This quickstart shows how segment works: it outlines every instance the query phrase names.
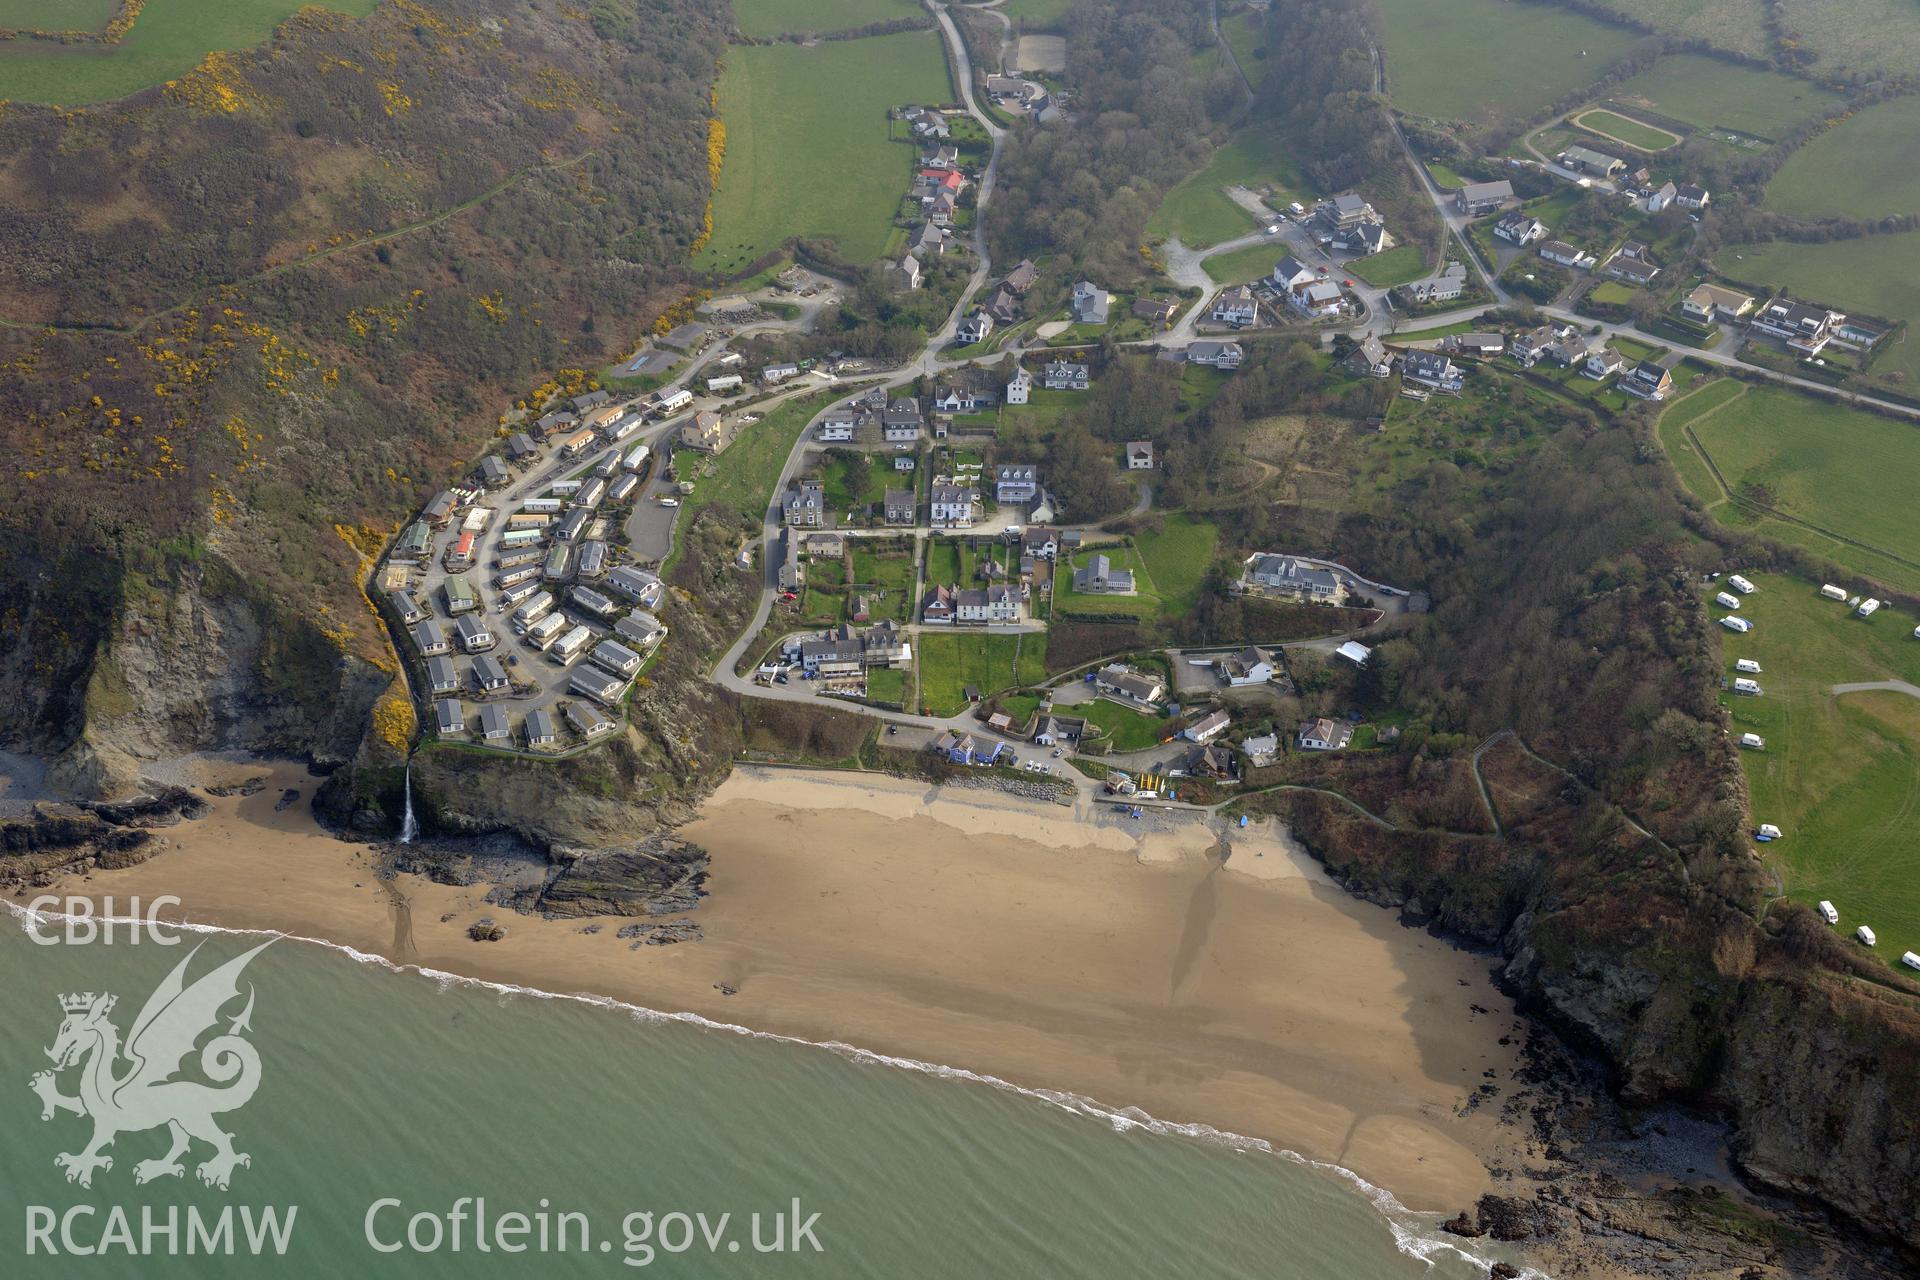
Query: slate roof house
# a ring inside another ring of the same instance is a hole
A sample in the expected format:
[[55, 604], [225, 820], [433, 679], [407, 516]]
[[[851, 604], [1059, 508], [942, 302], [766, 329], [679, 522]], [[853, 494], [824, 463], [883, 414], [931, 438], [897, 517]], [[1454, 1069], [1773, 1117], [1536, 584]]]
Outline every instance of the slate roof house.
[[1040, 485], [1037, 467], [1025, 464], [1012, 464], [995, 467], [995, 502], [1002, 505], [1018, 504], [1031, 501], [1039, 495]]
[[1076, 322], [1088, 324], [1104, 324], [1108, 321], [1111, 294], [1089, 281], [1080, 281], [1074, 287], [1071, 308]]

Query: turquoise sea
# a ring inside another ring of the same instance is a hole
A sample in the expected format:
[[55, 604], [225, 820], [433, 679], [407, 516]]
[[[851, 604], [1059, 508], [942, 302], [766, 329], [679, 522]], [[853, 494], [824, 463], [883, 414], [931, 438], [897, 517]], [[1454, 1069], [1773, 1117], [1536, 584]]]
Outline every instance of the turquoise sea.
[[[258, 1050], [258, 1092], [215, 1120], [250, 1158], [223, 1192], [194, 1177], [209, 1148], [194, 1146], [183, 1176], [135, 1184], [135, 1164], [164, 1154], [166, 1128], [122, 1132], [89, 1189], [67, 1182], [53, 1160], [86, 1144], [90, 1123], [64, 1110], [45, 1122], [29, 1077], [48, 1067], [67, 993], [116, 993], [106, 1021], [128, 1035], [150, 994], [197, 943], [188, 984], [261, 941], [231, 934], [184, 935], [182, 945], [35, 945], [14, 920], [0, 920], [0, 1256], [0, 1274], [27, 1276], [574, 1276], [1019, 1277], [1480, 1278], [1501, 1254], [1476, 1241], [1477, 1262], [1438, 1242], [1428, 1219], [1406, 1214], [1345, 1175], [1251, 1145], [1103, 1113], [1074, 1099], [1037, 1097], [966, 1076], [599, 1005], [400, 972], [318, 944], [280, 939], [249, 962], [210, 1037], [226, 1030], [252, 997], [244, 1038]], [[243, 1243], [268, 1209], [292, 1220], [283, 1255], [254, 1256]], [[225, 1215], [235, 1252], [205, 1254]], [[146, 1114], [177, 1113], [173, 1104], [129, 1090]], [[465, 1208], [455, 1252], [449, 1214], [464, 1197], [486, 1204]], [[75, 1095], [85, 1061], [59, 1074], [60, 1092]], [[477, 1250], [473, 1223], [485, 1219], [491, 1251]], [[180, 1077], [204, 1083], [194, 1051]]]

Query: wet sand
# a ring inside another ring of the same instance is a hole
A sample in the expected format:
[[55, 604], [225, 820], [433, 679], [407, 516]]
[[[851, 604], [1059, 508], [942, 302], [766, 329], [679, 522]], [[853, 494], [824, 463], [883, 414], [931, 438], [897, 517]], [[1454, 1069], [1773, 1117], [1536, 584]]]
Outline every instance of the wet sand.
[[[1063, 808], [994, 793], [828, 773], [739, 769], [683, 833], [712, 852], [711, 895], [695, 913], [703, 941], [632, 949], [611, 919], [590, 936], [579, 921], [540, 920], [485, 903], [485, 886], [447, 887], [413, 876], [379, 882], [371, 851], [325, 834], [306, 811], [315, 783], [298, 765], [203, 765], [208, 783], [271, 773], [266, 787], [250, 797], [215, 798], [210, 816], [160, 833], [171, 844], [147, 863], [62, 887], [100, 895], [178, 895], [188, 920], [318, 937], [410, 964], [553, 991], [590, 993], [798, 1037], [946, 1065], [1256, 1137], [1353, 1170], [1415, 1209], [1454, 1212], [1491, 1187], [1487, 1162], [1518, 1163], [1524, 1138], [1484, 1108], [1459, 1114], [1483, 1081], [1507, 1082], [1515, 1050], [1497, 1043], [1517, 1026], [1510, 1004], [1488, 981], [1489, 963], [1399, 924], [1391, 912], [1350, 899], [1273, 825], [1221, 832], [1198, 820], [1087, 823]], [[504, 941], [476, 944], [465, 929], [483, 915], [506, 926]], [[281, 788], [300, 788], [302, 802], [276, 813]]]

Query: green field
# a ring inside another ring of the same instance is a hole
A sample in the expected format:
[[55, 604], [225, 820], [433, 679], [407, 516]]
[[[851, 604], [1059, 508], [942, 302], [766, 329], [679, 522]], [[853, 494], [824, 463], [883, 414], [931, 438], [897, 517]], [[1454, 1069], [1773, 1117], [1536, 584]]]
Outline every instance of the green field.
[[1289, 251], [1284, 243], [1276, 239], [1210, 257], [1203, 261], [1202, 267], [1217, 284], [1246, 283], [1271, 274], [1278, 262]]
[[1006, 0], [999, 10], [1010, 18], [1024, 20], [1029, 30], [1057, 23], [1070, 11], [1075, 0]]
[[1076, 705], [1071, 709], [1074, 713], [1083, 714], [1088, 721], [1104, 730], [1112, 749], [1121, 752], [1146, 749], [1157, 745], [1166, 734], [1165, 720], [1104, 699], [1094, 701]]
[[1380, 0], [1390, 96], [1397, 108], [1437, 118], [1484, 122], [1488, 116], [1525, 117], [1571, 92], [1594, 82], [1639, 39], [1633, 32], [1552, 6], [1511, 4], [1498, 0]]
[[[1716, 382], [1674, 402], [1662, 420], [1660, 434], [1682, 480], [1720, 521], [1805, 547], [1895, 587], [1920, 591], [1920, 534], [1905, 517], [1904, 500], [1913, 477], [1920, 474], [1920, 429], [1893, 419], [1771, 387], [1729, 388]], [[1773, 513], [1730, 500], [1705, 464], [1708, 460], [1738, 496], [1766, 505]], [[1706, 453], [1689, 457], [1692, 440]]]
[[1913, 328], [1920, 325], [1920, 231], [1820, 243], [1771, 242], [1722, 249], [1716, 259], [1727, 267], [1726, 274], [1758, 288], [1787, 288], [1794, 296], [1814, 300], [1842, 310], [1908, 321], [1909, 329], [1888, 339], [1886, 349], [1877, 354], [1870, 371], [1877, 377], [1899, 372], [1909, 387], [1920, 386], [1920, 339]]
[[1403, 244], [1381, 253], [1348, 262], [1345, 269], [1354, 276], [1377, 287], [1390, 287], [1411, 282], [1428, 274], [1423, 252], [1418, 244]]
[[1785, 134], [1800, 122], [1841, 105], [1844, 100], [1827, 89], [1782, 73], [1755, 69], [1700, 55], [1676, 55], [1660, 59], [1650, 70], [1614, 86], [1609, 97], [1628, 106], [1642, 105], [1659, 114], [1704, 129], [1722, 128], [1746, 135], [1771, 139]]
[[719, 83], [720, 111], [728, 133], [725, 160], [714, 205], [714, 238], [694, 261], [697, 268], [726, 272], [739, 270], [795, 235], [834, 238], [844, 256], [862, 262], [883, 253], [910, 176], [913, 149], [889, 140], [888, 109], [908, 103], [945, 101], [951, 93], [942, 47], [934, 32], [914, 31], [876, 38], [827, 42], [812, 47], [784, 44], [730, 48]]
[[1920, 8], [1910, 0], [1779, 0], [1780, 21], [1785, 29], [1800, 37], [1800, 43], [1815, 55], [1814, 69], [1822, 74], [1856, 74], [1871, 68], [1884, 72], [1906, 73], [1920, 63]]
[[1221, 21], [1220, 30], [1242, 71], [1251, 83], [1258, 87], [1262, 77], [1262, 58], [1255, 55], [1264, 52], [1266, 40], [1266, 20], [1264, 14], [1247, 11]]
[[[70, 105], [112, 100], [186, 74], [211, 50], [248, 48], [266, 41], [278, 24], [302, 7], [302, 0], [149, 0], [129, 34], [118, 44], [64, 44], [25, 40], [0, 42], [0, 99]], [[372, 12], [376, 0], [326, 0], [322, 7], [360, 17]], [[12, 7], [33, 6], [33, 0], [0, 0]], [[49, 6], [43, 2], [36, 7], [37, 21], [44, 21]], [[75, 5], [76, 15], [94, 12], [94, 4]]]
[[1255, 230], [1255, 217], [1225, 194], [1224, 188], [1238, 185], [1259, 191], [1282, 206], [1291, 201], [1309, 201], [1313, 190], [1286, 152], [1286, 139], [1274, 128], [1256, 127], [1240, 131], [1215, 150], [1207, 166], [1172, 189], [1147, 223], [1150, 236], [1177, 237], [1192, 248], [1214, 244]]
[[966, 708], [965, 687], [975, 685], [983, 699], [1007, 688], [1033, 685], [1044, 679], [1044, 634], [1018, 635], [992, 634], [964, 629], [952, 631], [923, 630], [917, 638], [921, 698], [924, 715], [953, 716]]
[[[1151, 619], [1159, 614], [1160, 602], [1150, 570], [1144, 566], [1137, 551], [1119, 544], [1104, 544], [1079, 553], [1071, 558], [1070, 566], [1056, 573], [1054, 608], [1057, 613], [1075, 615], [1109, 615]], [[1071, 569], [1086, 566], [1094, 554], [1105, 554], [1114, 569], [1131, 569], [1135, 575], [1136, 595], [1081, 594], [1073, 590]]]
[[57, 32], [99, 32], [119, 10], [121, 0], [0, 0], [0, 28]]
[[744, 36], [763, 37], [798, 31], [829, 33], [920, 15], [925, 11], [913, 0], [731, 0], [736, 26]]
[[1902, 97], [1871, 106], [1793, 152], [1767, 185], [1765, 208], [1800, 217], [1844, 216], [1869, 219], [1920, 212], [1920, 98]]
[[1714, 46], [1761, 59], [1771, 58], [1776, 51], [1765, 25], [1766, 0], [1609, 0], [1608, 7], [1643, 21], [1659, 30], [1702, 40]]
[[1205, 575], [1213, 560], [1220, 530], [1213, 523], [1181, 513], [1165, 516], [1160, 532], [1144, 532], [1135, 536], [1136, 547], [1152, 579], [1155, 590], [1171, 610], [1182, 612], [1192, 608]]
[[1678, 135], [1648, 125], [1613, 111], [1602, 109], [1589, 109], [1572, 118], [1572, 122], [1581, 127], [1604, 135], [1611, 139], [1648, 152], [1656, 152], [1674, 147], [1681, 141]]
[[[1728, 679], [1735, 658], [1751, 658], [1761, 664], [1762, 696], [1721, 695], [1733, 716], [1732, 732], [1761, 734], [1766, 749], [1740, 751], [1751, 797], [1752, 820], [1780, 826], [1784, 838], [1761, 847], [1778, 868], [1788, 897], [1810, 904], [1830, 899], [1841, 913], [1840, 931], [1847, 937], [1863, 922], [1875, 929], [1880, 958], [1893, 965], [1904, 950], [1920, 951], [1920, 878], [1912, 874], [1911, 814], [1920, 803], [1920, 700], [1895, 692], [1831, 693], [1832, 685], [1895, 679], [1920, 684], [1920, 640], [1911, 635], [1916, 620], [1884, 608], [1869, 620], [1852, 616], [1845, 604], [1820, 598], [1816, 584], [1782, 576], [1752, 574], [1757, 590], [1739, 610], [1755, 622], [1752, 633], [1720, 635]], [[1726, 612], [1707, 601], [1715, 617]]]

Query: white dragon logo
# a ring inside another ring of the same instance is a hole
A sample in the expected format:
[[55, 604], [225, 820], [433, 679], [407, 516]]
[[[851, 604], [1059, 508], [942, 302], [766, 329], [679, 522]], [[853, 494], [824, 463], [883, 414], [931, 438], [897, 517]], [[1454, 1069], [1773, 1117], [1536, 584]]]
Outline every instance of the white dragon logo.
[[[90, 1188], [95, 1169], [111, 1171], [113, 1161], [105, 1152], [119, 1134], [167, 1126], [172, 1146], [162, 1158], [141, 1160], [133, 1167], [136, 1184], [185, 1173], [181, 1160], [195, 1138], [213, 1147], [213, 1154], [195, 1170], [202, 1183], [227, 1190], [235, 1166], [250, 1165], [250, 1156], [234, 1149], [231, 1135], [220, 1128], [213, 1117], [240, 1108], [254, 1095], [260, 1080], [260, 1055], [240, 1033], [250, 1029], [254, 993], [249, 983], [246, 1004], [225, 1033], [213, 1036], [199, 1052], [199, 1070], [221, 1088], [175, 1077], [203, 1033], [217, 1024], [221, 1008], [240, 995], [238, 975], [271, 939], [185, 986], [184, 973], [199, 948], [189, 952], [151, 994], [133, 1023], [124, 1047], [109, 1017], [118, 997], [90, 992], [61, 996], [64, 1018], [53, 1046], [46, 1051], [55, 1068], [34, 1074], [29, 1083], [42, 1102], [43, 1121], [62, 1111], [93, 1119], [93, 1137], [82, 1150], [54, 1157], [69, 1182]], [[58, 1092], [57, 1074], [77, 1064], [81, 1067], [77, 1097]], [[123, 1058], [132, 1065], [122, 1075], [115, 1072]]]

